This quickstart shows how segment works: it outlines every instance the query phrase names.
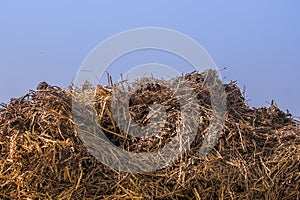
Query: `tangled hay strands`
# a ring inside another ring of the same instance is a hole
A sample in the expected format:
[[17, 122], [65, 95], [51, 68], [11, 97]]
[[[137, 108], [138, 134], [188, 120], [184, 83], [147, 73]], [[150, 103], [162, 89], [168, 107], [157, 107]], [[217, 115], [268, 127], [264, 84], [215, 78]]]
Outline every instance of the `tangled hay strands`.
[[[249, 108], [235, 81], [224, 85], [227, 96], [227, 111], [224, 129], [218, 142], [210, 153], [204, 158], [199, 158], [197, 154], [209, 122], [210, 104], [207, 87], [203, 83], [203, 74], [195, 72], [184, 76], [190, 83], [198, 96], [199, 106], [203, 114], [199, 120], [199, 128], [197, 136], [191, 145], [191, 149], [179, 160], [173, 164], [157, 171], [149, 173], [136, 174], [116, 171], [102, 164], [89, 153], [81, 141], [75, 129], [72, 117], [72, 97], [76, 91], [72, 89], [67, 91], [51, 86], [46, 83], [40, 83], [37, 89], [20, 98], [14, 99], [8, 104], [2, 104], [0, 110], [0, 198], [5, 199], [273, 199], [300, 199], [300, 131], [298, 125], [289, 114], [282, 112], [273, 102], [269, 108]], [[96, 100], [93, 104], [98, 112], [98, 121], [104, 131], [113, 143], [126, 150], [137, 152], [150, 151], [160, 148], [171, 140], [175, 136], [174, 123], [179, 114], [177, 102], [163, 97], [161, 90], [152, 85], [147, 89], [143, 89], [132, 97], [131, 115], [137, 122], [148, 123], [145, 117], [149, 112], [149, 106], [141, 103], [148, 97], [148, 104], [153, 103], [153, 98], [158, 98], [170, 106], [166, 129], [158, 137], [154, 137], [137, 139], [119, 130], [112, 117], [110, 104], [113, 87], [98, 86], [96, 90], [92, 88], [86, 91], [95, 92]], [[153, 94], [144, 96], [150, 92]]]

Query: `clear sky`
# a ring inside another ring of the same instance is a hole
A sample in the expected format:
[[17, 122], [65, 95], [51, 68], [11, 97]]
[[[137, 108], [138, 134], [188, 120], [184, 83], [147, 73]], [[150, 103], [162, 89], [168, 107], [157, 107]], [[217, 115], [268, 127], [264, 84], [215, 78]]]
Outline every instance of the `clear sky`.
[[300, 101], [299, 84], [300, 62], [300, 1], [256, 0], [183, 1], [159, 0], [144, 1], [138, 0], [117, 1], [111, 0], [92, 0], [81, 1], [67, 0], [35, 1], [29, 0], [25, 1], [3, 0], [0, 7], [0, 65], [1, 69], [0, 88], [0, 101], [8, 102], [11, 97], [21, 96], [31, 89], [35, 89], [39, 82], [46, 81], [57, 86], [66, 87], [71, 83], [82, 61], [95, 46], [110, 36], [129, 29], [150, 26], [169, 28], [182, 32], [193, 38], [207, 50], [219, 68], [228, 68], [220, 73], [225, 77], [225, 81], [237, 80], [240, 87], [246, 86], [247, 97], [251, 106], [267, 106], [272, 99], [284, 110], [288, 108], [292, 114], [300, 115]]

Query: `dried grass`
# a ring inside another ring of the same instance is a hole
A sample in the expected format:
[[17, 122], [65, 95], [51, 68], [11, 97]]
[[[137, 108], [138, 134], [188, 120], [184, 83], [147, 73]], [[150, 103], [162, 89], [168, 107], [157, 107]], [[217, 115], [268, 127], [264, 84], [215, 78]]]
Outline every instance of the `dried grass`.
[[[300, 199], [300, 133], [299, 126], [292, 120], [290, 115], [281, 111], [274, 102], [269, 108], [249, 108], [235, 81], [224, 85], [227, 96], [227, 109], [225, 126], [220, 138], [214, 148], [204, 159], [197, 156], [204, 134], [209, 122], [210, 98], [207, 88], [203, 83], [203, 74], [197, 73], [185, 74], [198, 97], [199, 105], [203, 114], [199, 123], [198, 135], [193, 142], [190, 149], [182, 158], [172, 165], [154, 172], [137, 174], [116, 171], [102, 164], [89, 153], [81, 141], [75, 129], [72, 117], [72, 100], [75, 90], [66, 91], [43, 82], [39, 84], [38, 88], [19, 98], [11, 100], [10, 104], [2, 104], [0, 111], [0, 197], [4, 199], [273, 199]], [[133, 95], [130, 109], [133, 117], [138, 123], [147, 123], [145, 117], [149, 111], [147, 105], [153, 104], [155, 98], [169, 105], [169, 113], [165, 131], [161, 132], [159, 137], [140, 139], [130, 136], [119, 130], [112, 117], [110, 107], [111, 96], [113, 88], [109, 87], [98, 86], [96, 90], [96, 101], [94, 105], [98, 112], [98, 119], [102, 128], [113, 143], [124, 149], [135, 152], [152, 151], [161, 147], [169, 142], [176, 134], [175, 130], [178, 113], [178, 102], [168, 98], [168, 92], [150, 84]]]

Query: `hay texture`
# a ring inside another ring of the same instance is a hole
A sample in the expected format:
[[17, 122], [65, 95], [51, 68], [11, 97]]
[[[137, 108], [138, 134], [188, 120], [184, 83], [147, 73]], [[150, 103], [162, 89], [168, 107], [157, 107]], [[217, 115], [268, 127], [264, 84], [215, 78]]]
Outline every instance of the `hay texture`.
[[180, 117], [180, 109], [177, 101], [171, 98], [168, 90], [154, 84], [148, 84], [137, 92], [133, 93], [130, 104], [131, 117], [136, 123], [147, 124], [147, 116], [149, 112], [149, 106], [157, 103], [165, 105], [168, 115], [164, 129], [155, 136], [147, 138], [135, 138], [120, 130], [112, 117], [110, 103], [114, 86], [98, 86], [94, 88], [88, 85], [84, 88], [72, 88], [65, 90], [51, 86], [44, 82], [39, 84], [37, 89], [19, 98], [13, 99], [7, 104], [2, 104], [0, 108], [0, 199], [7, 199], [273, 199], [300, 199], [300, 131], [296, 121], [292, 120], [291, 115], [280, 110], [274, 102], [267, 108], [249, 108], [235, 81], [223, 85], [227, 96], [225, 125], [218, 141], [211, 152], [206, 157], [199, 157], [198, 153], [209, 124], [211, 107], [208, 87], [204, 83], [204, 74], [195, 72], [184, 75], [184, 79], [188, 80], [197, 96], [202, 115], [199, 124], [197, 135], [190, 148], [184, 155], [173, 164], [153, 172], [141, 173], [120, 172], [112, 169], [98, 161], [87, 149], [75, 128], [72, 112], [72, 98], [78, 89], [95, 92], [95, 101], [93, 105], [97, 112], [97, 119], [100, 127], [111, 141], [120, 148], [127, 151], [140, 152], [152, 151], [161, 148], [176, 136], [176, 122]]

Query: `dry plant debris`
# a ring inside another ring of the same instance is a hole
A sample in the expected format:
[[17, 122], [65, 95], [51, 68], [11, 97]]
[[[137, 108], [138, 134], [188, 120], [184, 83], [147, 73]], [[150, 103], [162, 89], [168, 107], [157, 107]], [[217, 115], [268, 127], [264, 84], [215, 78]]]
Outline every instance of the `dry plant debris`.
[[[172, 165], [151, 173], [134, 174], [116, 171], [102, 164], [89, 153], [81, 141], [74, 127], [74, 122], [72, 118], [72, 97], [76, 91], [72, 89], [66, 90], [51, 86], [44, 82], [40, 83], [35, 91], [31, 91], [22, 97], [14, 99], [8, 104], [2, 104], [0, 108], [0, 199], [7, 199], [273, 199], [300, 199], [300, 130], [289, 114], [282, 111], [274, 103], [268, 108], [249, 108], [235, 81], [224, 85], [227, 96], [227, 106], [225, 126], [220, 138], [212, 151], [204, 158], [199, 158], [197, 153], [202, 142], [203, 135], [209, 122], [210, 98], [207, 87], [203, 83], [203, 74], [194, 72], [183, 75], [191, 84], [198, 97], [199, 105], [203, 114], [199, 120], [199, 128], [197, 136], [193, 142], [190, 149], [182, 158]], [[178, 102], [169, 98], [168, 91], [156, 85], [150, 84], [133, 94], [130, 104], [131, 117], [139, 124], [147, 123], [146, 117], [149, 112], [149, 105], [155, 103], [165, 104], [169, 113], [164, 131], [160, 132], [158, 137], [140, 138], [130, 137], [118, 129], [111, 115], [110, 104], [113, 87], [98, 86], [96, 90], [87, 86], [86, 90], [95, 90], [96, 101], [94, 105], [98, 112], [99, 124], [113, 143], [123, 149], [136, 152], [151, 151], [160, 148], [167, 143], [176, 135], [175, 126], [179, 113]]]

